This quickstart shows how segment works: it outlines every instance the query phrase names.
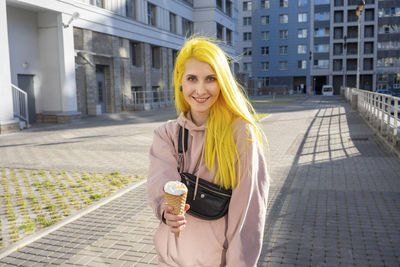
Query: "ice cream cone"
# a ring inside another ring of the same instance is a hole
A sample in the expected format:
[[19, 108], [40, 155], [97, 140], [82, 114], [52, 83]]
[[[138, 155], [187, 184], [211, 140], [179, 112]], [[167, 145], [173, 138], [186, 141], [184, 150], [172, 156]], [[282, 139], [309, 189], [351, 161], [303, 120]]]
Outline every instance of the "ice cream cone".
[[[185, 212], [185, 207], [187, 194], [186, 192], [180, 195], [173, 195], [168, 193], [164, 191], [164, 195], [166, 200], [166, 203], [172, 207], [173, 207], [173, 211], [172, 209], [171, 214], [176, 215], [183, 215]], [[177, 238], [178, 237], [180, 236], [180, 232], [176, 233]]]

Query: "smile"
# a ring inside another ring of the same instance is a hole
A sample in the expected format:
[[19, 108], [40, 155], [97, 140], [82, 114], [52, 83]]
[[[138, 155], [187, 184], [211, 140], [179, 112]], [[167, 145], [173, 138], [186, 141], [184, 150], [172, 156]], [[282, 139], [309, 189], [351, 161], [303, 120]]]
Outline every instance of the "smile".
[[192, 97], [196, 102], [201, 103], [202, 103], [206, 102], [209, 98], [210, 97], [204, 98], [200, 98]]

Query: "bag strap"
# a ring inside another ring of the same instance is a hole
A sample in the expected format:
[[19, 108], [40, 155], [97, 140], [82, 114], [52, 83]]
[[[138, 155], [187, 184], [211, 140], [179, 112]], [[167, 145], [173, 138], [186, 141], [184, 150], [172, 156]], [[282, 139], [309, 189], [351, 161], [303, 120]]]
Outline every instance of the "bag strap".
[[188, 131], [185, 127], [184, 138], [184, 150], [183, 152], [182, 145], [182, 141], [183, 135], [182, 137], [183, 131], [183, 127], [181, 126], [179, 126], [179, 130], [178, 145], [178, 153], [182, 153], [187, 151], [188, 141]]
[[[182, 126], [179, 126], [178, 145], [178, 154], [179, 160], [177, 170], [178, 168], [178, 172], [182, 173], [184, 166], [184, 158], [183, 153], [187, 151], [188, 145], [188, 136], [189, 134], [187, 129], [185, 127], [184, 131], [184, 135]], [[183, 144], [184, 147], [182, 149], [182, 140], [184, 137]], [[184, 152], [183, 150], [184, 148]]]

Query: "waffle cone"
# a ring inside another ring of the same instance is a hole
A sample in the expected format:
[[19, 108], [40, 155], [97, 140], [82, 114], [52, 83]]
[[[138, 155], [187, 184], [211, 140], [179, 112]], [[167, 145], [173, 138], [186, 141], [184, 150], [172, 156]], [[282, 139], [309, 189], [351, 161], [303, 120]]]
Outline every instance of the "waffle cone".
[[[173, 207], [173, 209], [171, 212], [171, 214], [176, 215], [183, 215], [185, 212], [185, 208], [187, 193], [184, 193], [180, 195], [174, 195], [167, 193], [164, 190], [164, 194], [166, 201], [167, 204]], [[180, 236], [180, 232], [176, 233], [177, 238], [178, 237]]]

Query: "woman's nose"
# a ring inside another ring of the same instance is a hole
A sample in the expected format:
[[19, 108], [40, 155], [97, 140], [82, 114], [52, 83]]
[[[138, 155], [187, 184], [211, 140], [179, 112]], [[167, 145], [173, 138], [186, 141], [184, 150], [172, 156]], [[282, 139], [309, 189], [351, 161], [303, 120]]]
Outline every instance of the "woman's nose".
[[204, 94], [206, 91], [206, 87], [204, 83], [199, 83], [197, 87], [196, 88], [196, 93], [199, 95]]

